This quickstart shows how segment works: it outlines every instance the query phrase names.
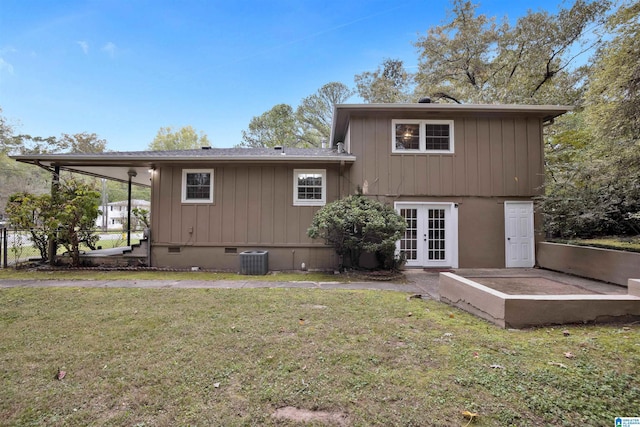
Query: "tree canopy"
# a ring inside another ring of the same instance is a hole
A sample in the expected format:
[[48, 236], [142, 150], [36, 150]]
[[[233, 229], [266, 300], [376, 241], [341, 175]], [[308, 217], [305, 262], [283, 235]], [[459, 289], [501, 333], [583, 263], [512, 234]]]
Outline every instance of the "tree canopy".
[[316, 93], [304, 98], [295, 111], [289, 104], [279, 104], [259, 116], [253, 117], [250, 122], [247, 130], [242, 132], [242, 143], [238, 146], [245, 147], [270, 147], [277, 146], [300, 147], [320, 147], [323, 140], [329, 141], [334, 106], [345, 101], [352, 95], [353, 91], [343, 84], [338, 82], [332, 82], [322, 86]]
[[356, 75], [354, 79], [355, 81], [358, 95], [367, 103], [408, 103], [413, 101], [414, 77], [411, 73], [407, 72], [402, 61], [398, 59], [391, 59], [387, 58], [383, 62], [374, 72], [366, 72]]
[[192, 126], [186, 125], [175, 131], [171, 126], [167, 127], [161, 127], [158, 131], [154, 139], [148, 146], [148, 150], [155, 151], [180, 150], [197, 149], [206, 146], [211, 146], [207, 136], [202, 131], [198, 133]]
[[252, 118], [249, 124], [248, 130], [242, 132], [242, 140], [241, 147], [251, 147], [298, 146], [296, 121], [295, 115], [292, 107], [287, 104], [278, 104], [268, 111], [256, 117]]
[[466, 0], [452, 0], [451, 22], [430, 28], [425, 36], [420, 37], [415, 44], [420, 53], [419, 71], [416, 75], [418, 90], [422, 94], [456, 100], [464, 103], [577, 104], [580, 100], [582, 83], [586, 69], [574, 66], [580, 54], [594, 49], [601, 40], [596, 31], [610, 5], [609, 0], [576, 0], [570, 8], [561, 10], [555, 15], [542, 11], [528, 13], [511, 26], [505, 18], [501, 23], [495, 22], [497, 18], [475, 13], [478, 5]]

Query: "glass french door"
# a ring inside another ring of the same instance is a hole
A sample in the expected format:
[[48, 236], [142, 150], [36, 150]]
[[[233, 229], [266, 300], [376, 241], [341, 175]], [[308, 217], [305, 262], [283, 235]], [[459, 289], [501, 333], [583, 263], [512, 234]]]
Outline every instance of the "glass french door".
[[452, 215], [452, 205], [447, 203], [439, 204], [405, 204], [397, 203], [396, 207], [401, 216], [406, 220], [407, 225], [405, 233], [398, 244], [398, 250], [405, 255], [406, 266], [437, 267], [457, 267], [457, 262], [454, 258], [456, 243], [454, 229], [458, 229], [455, 219]]

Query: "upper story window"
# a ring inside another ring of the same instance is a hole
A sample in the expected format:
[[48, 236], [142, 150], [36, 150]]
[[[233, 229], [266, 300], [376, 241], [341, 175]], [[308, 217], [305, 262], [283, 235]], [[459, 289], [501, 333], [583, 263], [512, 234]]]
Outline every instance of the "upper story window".
[[321, 206], [326, 204], [326, 170], [322, 169], [313, 170], [307, 169], [295, 169], [293, 176], [293, 189], [294, 195], [293, 200], [293, 204], [299, 206]]
[[213, 203], [213, 187], [214, 173], [213, 169], [182, 169], [182, 203]]
[[453, 120], [399, 120], [392, 120], [392, 152], [395, 153], [454, 153], [454, 141]]

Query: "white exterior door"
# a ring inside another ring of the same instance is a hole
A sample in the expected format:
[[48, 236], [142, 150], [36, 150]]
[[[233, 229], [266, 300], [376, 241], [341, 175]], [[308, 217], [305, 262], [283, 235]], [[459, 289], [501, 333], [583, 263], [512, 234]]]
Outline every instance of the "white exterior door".
[[534, 229], [533, 202], [505, 202], [505, 245], [506, 267], [525, 267], [529, 268], [535, 266], [535, 248]]
[[458, 264], [457, 241], [457, 210], [452, 203], [416, 203], [396, 202], [395, 206], [397, 211], [408, 222], [404, 237], [397, 243], [398, 251], [405, 253], [406, 265], [410, 267], [448, 267], [457, 268]]

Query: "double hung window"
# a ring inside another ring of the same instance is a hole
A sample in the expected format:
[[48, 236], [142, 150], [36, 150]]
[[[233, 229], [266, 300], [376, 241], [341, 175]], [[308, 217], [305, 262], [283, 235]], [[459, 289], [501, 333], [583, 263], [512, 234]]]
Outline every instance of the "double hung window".
[[213, 203], [213, 191], [214, 173], [213, 169], [183, 169], [182, 174], [182, 203]]
[[296, 169], [293, 175], [293, 204], [299, 206], [321, 206], [326, 204], [326, 170]]
[[392, 153], [454, 153], [454, 143], [453, 120], [398, 120], [392, 120]]

